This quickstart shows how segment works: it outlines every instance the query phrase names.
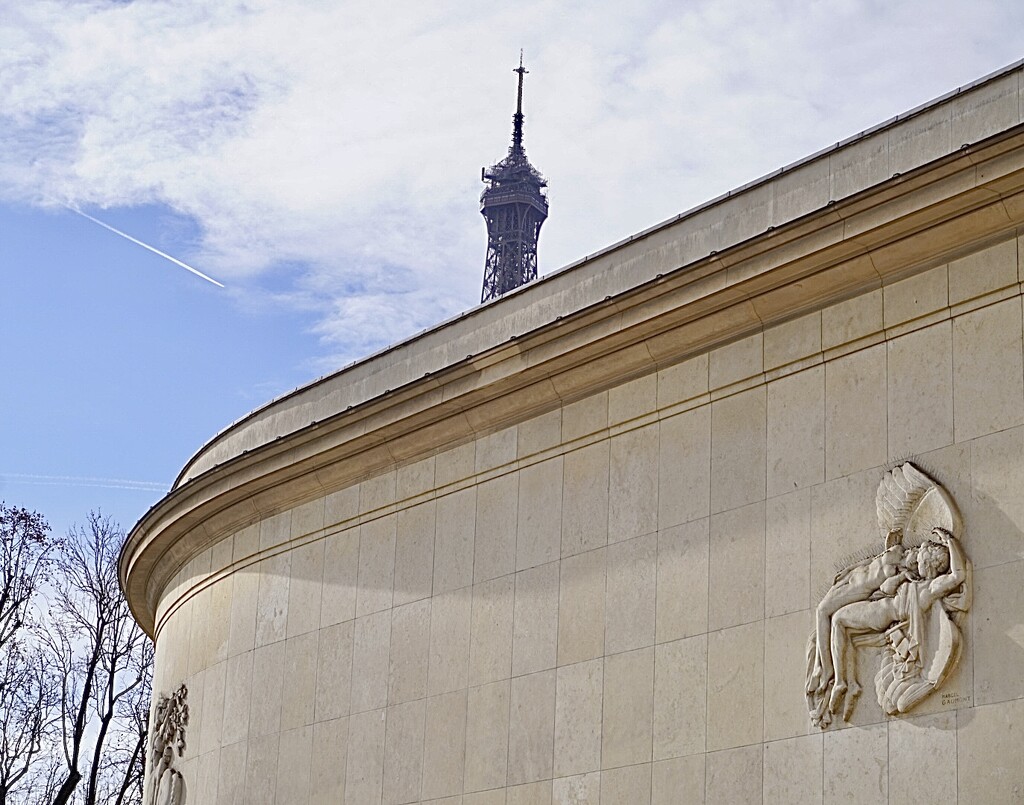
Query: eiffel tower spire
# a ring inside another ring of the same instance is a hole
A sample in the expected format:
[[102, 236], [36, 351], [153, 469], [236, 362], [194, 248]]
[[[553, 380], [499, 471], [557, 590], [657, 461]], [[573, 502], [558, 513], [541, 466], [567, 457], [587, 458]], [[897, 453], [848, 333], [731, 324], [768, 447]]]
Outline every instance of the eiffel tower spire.
[[547, 217], [548, 205], [544, 190], [547, 181], [528, 161], [523, 143], [523, 116], [522, 107], [524, 76], [528, 73], [523, 64], [521, 51], [519, 67], [513, 70], [518, 76], [517, 106], [513, 118], [512, 140], [507, 156], [495, 165], [482, 169], [482, 179], [487, 185], [481, 196], [481, 212], [487, 222], [488, 238], [481, 303], [495, 298], [537, 277], [537, 243], [541, 226]]

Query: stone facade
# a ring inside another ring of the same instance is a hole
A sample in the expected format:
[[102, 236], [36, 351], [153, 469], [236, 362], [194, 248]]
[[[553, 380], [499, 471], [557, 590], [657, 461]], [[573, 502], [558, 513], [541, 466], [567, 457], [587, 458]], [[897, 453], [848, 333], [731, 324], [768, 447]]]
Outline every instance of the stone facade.
[[[476, 327], [460, 319], [268, 406], [220, 435], [190, 462], [174, 491], [135, 527], [122, 560], [122, 580], [137, 616], [157, 638], [156, 691], [188, 686], [188, 746], [178, 762], [189, 803], [532, 805], [672, 803], [1012, 802], [1024, 791], [1024, 353], [1024, 134], [1019, 65], [996, 76], [476, 311]], [[885, 472], [908, 459], [946, 489], [964, 516], [963, 546], [973, 563], [974, 597], [959, 663], [936, 693], [906, 715], [886, 717], [873, 696], [863, 695], [850, 721], [818, 729], [808, 718], [804, 686], [815, 608], [839, 567], [879, 551], [874, 495]]]

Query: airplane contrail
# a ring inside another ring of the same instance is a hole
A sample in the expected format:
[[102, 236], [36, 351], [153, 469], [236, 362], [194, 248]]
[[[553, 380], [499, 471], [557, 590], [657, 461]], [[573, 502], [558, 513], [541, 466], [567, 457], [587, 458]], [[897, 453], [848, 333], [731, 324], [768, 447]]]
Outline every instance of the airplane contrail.
[[129, 235], [73, 206], [64, 204], [66, 208], [94, 223], [116, 234], [181, 267], [203, 279], [219, 287], [224, 288], [223, 284], [170, 255]]
[[171, 488], [171, 484], [141, 480], [119, 479], [73, 476], [18, 473], [8, 473], [0, 472], [0, 484], [6, 479], [14, 483], [38, 485], [79, 486], [126, 489], [138, 491], [157, 492], [167, 492]]

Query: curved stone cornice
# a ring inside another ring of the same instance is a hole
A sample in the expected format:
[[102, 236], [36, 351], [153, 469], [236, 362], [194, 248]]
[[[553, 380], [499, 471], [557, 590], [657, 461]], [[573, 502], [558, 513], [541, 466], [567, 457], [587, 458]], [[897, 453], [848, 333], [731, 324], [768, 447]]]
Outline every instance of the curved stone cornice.
[[[654, 277], [561, 316], [545, 307], [542, 293], [524, 320], [545, 322], [461, 358], [442, 361], [442, 367], [348, 406], [338, 389], [349, 375], [359, 385], [377, 368], [387, 376], [390, 360], [403, 363], [395, 377], [410, 377], [417, 351], [406, 344], [271, 404], [218, 437], [187, 466], [174, 490], [152, 508], [132, 530], [121, 556], [121, 581], [137, 619], [152, 634], [157, 602], [167, 582], [184, 563], [219, 539], [260, 518], [353, 483], [393, 466], [426, 456], [780, 322], [924, 268], [968, 245], [1024, 223], [1024, 126], [1017, 127], [924, 165], [695, 261], [679, 266], [675, 247], [647, 249], [645, 260], [658, 260]], [[236, 429], [270, 428], [252, 449], [222, 450]], [[435, 339], [462, 326], [460, 318], [431, 332]], [[614, 251], [606, 260], [613, 275], [617, 270]], [[601, 279], [582, 275], [591, 284]]]

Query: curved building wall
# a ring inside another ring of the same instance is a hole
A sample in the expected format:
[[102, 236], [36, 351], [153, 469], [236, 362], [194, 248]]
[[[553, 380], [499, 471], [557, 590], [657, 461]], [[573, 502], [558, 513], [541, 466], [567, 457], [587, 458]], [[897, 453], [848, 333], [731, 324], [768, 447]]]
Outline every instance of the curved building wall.
[[[185, 565], [159, 599], [156, 690], [188, 684], [191, 719], [183, 769], [191, 803], [648, 803], [1009, 801], [1024, 784], [1024, 749], [1015, 735], [1024, 721], [1023, 597], [1024, 369], [1018, 238], [1012, 231], [974, 252], [832, 305], [250, 524], [215, 543]], [[938, 693], [908, 716], [887, 719], [867, 690], [849, 727], [811, 728], [804, 698], [805, 652], [815, 605], [844, 559], [877, 551], [874, 493], [885, 470], [908, 456], [949, 491], [963, 513], [976, 590], [959, 667]]]
[[[171, 763], [186, 783], [186, 803], [533, 805], [583, 804], [1010, 802], [1024, 790], [1024, 459], [1024, 130], [1019, 64], [843, 144], [269, 405], [223, 432], [194, 457], [171, 492], [133, 528], [121, 560], [121, 580], [134, 614], [156, 640], [155, 694], [187, 689], [186, 750]], [[963, 549], [973, 564], [973, 603], [964, 597], [959, 661], [933, 694], [904, 715], [885, 716], [871, 683], [880, 661], [878, 643], [857, 650], [864, 689], [849, 721], [813, 727], [807, 699], [808, 637], [837, 570], [883, 550], [875, 495], [887, 473], [908, 460], [941, 486], [964, 518]]]

